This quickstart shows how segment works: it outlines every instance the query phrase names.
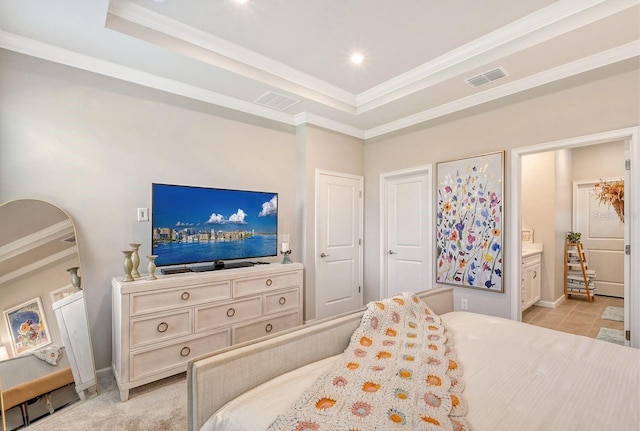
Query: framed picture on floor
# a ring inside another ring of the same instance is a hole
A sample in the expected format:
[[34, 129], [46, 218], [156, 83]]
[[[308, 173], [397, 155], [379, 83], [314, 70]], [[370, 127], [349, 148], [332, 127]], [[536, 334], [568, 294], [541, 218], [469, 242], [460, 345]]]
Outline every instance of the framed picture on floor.
[[4, 311], [5, 318], [11, 338], [11, 346], [14, 356], [21, 355], [32, 351], [51, 343], [49, 331], [41, 301], [38, 297], [10, 309]]
[[494, 292], [504, 292], [503, 277], [503, 237], [504, 151], [457, 160], [437, 163], [436, 242], [436, 282], [446, 284], [479, 289]]

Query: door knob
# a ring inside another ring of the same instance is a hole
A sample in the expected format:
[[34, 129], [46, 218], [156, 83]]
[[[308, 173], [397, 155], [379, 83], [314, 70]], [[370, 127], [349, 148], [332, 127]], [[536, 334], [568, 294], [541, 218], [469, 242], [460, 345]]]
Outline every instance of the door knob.
[[388, 253], [390, 255], [396, 254], [396, 252], [392, 250], [389, 250]]
[[324, 258], [330, 256], [329, 254], [325, 254], [323, 251], [320, 255], [321, 258]]

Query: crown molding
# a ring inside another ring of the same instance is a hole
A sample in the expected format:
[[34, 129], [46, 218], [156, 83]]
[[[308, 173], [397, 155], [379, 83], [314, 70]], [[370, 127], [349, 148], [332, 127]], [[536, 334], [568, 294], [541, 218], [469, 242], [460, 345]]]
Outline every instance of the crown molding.
[[46, 258], [31, 263], [16, 270], [0, 276], [0, 285], [14, 279], [54, 263], [71, 257], [77, 254], [77, 247], [74, 246], [49, 256]]
[[638, 4], [637, 0], [624, 0], [612, 2], [607, 0], [567, 0], [557, 2], [470, 42], [435, 59], [361, 93], [356, 96], [357, 114], [363, 113], [440, 83], [481, 66], [498, 60], [614, 14]]
[[88, 71], [166, 92], [242, 112], [289, 125], [293, 125], [293, 115], [263, 107], [255, 104], [178, 81], [162, 77], [136, 69], [75, 52], [4, 31], [0, 31], [0, 48]]
[[441, 105], [365, 131], [365, 140], [374, 138], [444, 116], [462, 110], [550, 83], [556, 81], [586, 72], [621, 61], [640, 56], [640, 39], [618, 47], [559, 66], [491, 89]]
[[324, 128], [353, 137], [364, 140], [365, 138], [366, 131], [324, 117], [308, 112], [302, 112], [294, 116], [294, 125], [296, 126], [304, 124], [312, 125]]
[[74, 234], [74, 229], [71, 220], [67, 219], [41, 230], [25, 236], [17, 240], [0, 247], [0, 262], [10, 259], [30, 251], [53, 241], [62, 240]]
[[[305, 97], [352, 113], [355, 105], [355, 95], [340, 88], [285, 64], [203, 31], [157, 13], [131, 2], [116, 0], [109, 3], [108, 13], [126, 21], [188, 43], [219, 55], [238, 63], [231, 66], [235, 72], [264, 83], [272, 84], [269, 74], [287, 82], [278, 84], [283, 90], [296, 92], [295, 88], [287, 88], [287, 83], [293, 83], [325, 97], [318, 97], [307, 93]], [[228, 61], [221, 61], [211, 57], [208, 62], [225, 69], [229, 68]], [[327, 98], [340, 102], [340, 104], [332, 104]], [[341, 104], [348, 105], [349, 109], [339, 105]], [[107, 19], [107, 28], [110, 25]], [[175, 50], [175, 45], [170, 48]]]
[[0, 30], [0, 48], [9, 50], [129, 82], [263, 118], [288, 125], [295, 126], [306, 123], [311, 124], [364, 140], [370, 139], [475, 106], [558, 80], [627, 59], [640, 56], [640, 40], [635, 41], [558, 67], [460, 99], [372, 128], [364, 130], [311, 113], [305, 112], [293, 115], [263, 107], [252, 103], [187, 84], [68, 50]]
[[[636, 0], [561, 0], [449, 52], [433, 60], [356, 95], [284, 64], [228, 41], [169, 18], [126, 0], [111, 0], [108, 13], [133, 24], [173, 37], [251, 68], [242, 70], [219, 59], [209, 58], [210, 63], [264, 83], [349, 113], [361, 114], [445, 81], [473, 69], [548, 40], [638, 4]], [[290, 87], [289, 82], [301, 86], [303, 90]], [[273, 82], [274, 76], [285, 82]]]

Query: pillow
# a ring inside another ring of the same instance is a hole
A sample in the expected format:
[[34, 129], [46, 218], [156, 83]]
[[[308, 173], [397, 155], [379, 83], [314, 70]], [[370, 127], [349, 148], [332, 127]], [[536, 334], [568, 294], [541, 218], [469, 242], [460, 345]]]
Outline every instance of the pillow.
[[57, 366], [57, 364], [62, 355], [62, 348], [56, 345], [52, 345], [52, 346], [40, 349], [33, 352], [33, 355], [39, 359], [48, 363], [53, 366]]

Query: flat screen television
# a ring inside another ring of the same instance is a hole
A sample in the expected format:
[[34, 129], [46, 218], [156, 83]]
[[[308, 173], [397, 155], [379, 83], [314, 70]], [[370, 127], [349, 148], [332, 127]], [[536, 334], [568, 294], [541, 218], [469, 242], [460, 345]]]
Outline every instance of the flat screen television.
[[[221, 263], [230, 260], [263, 258], [277, 255], [278, 197], [277, 193], [174, 185], [152, 183], [152, 251], [157, 257], [155, 261], [157, 266], [168, 266], [183, 265], [207, 262], [215, 262], [215, 269], [234, 265]], [[205, 267], [193, 266], [192, 270]]]

